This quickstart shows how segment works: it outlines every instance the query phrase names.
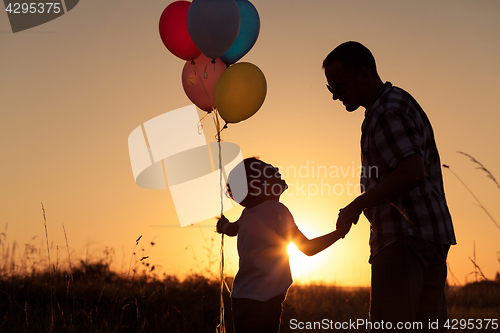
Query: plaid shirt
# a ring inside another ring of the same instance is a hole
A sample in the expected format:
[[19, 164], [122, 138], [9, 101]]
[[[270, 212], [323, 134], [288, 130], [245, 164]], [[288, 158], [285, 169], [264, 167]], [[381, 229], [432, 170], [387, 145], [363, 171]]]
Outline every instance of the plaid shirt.
[[385, 179], [396, 167], [399, 161], [415, 153], [421, 155], [424, 159], [426, 178], [425, 183], [400, 198], [395, 202], [389, 202], [368, 208], [364, 212], [371, 225], [370, 245], [371, 249], [370, 259], [386, 246], [406, 235], [413, 235], [431, 242], [443, 244], [456, 244], [453, 226], [446, 200], [443, 185], [440, 160], [435, 141], [432, 127], [425, 113], [412, 96], [405, 91], [386, 82], [380, 94], [370, 107], [366, 111], [362, 129], [361, 146], [363, 171], [361, 175], [361, 185], [366, 192]]

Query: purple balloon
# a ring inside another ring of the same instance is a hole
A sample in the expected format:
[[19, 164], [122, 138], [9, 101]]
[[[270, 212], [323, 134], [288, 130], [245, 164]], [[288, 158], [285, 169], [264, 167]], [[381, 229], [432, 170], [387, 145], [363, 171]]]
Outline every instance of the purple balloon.
[[187, 15], [187, 25], [190, 36], [194, 43], [203, 54], [212, 59], [218, 58], [228, 51], [237, 38], [240, 27], [240, 14], [238, 6], [234, 0], [193, 0], [189, 8]]

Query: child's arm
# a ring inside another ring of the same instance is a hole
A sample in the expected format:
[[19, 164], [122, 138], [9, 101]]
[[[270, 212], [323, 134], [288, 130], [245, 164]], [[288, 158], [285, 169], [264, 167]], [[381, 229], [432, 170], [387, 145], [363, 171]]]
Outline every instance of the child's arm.
[[332, 232], [316, 238], [312, 239], [308, 239], [297, 227], [293, 227], [289, 229], [285, 232], [285, 238], [293, 242], [300, 251], [309, 256], [315, 255], [330, 246], [338, 240], [346, 235], [350, 228], [350, 224], [349, 226], [338, 229]]
[[238, 222], [231, 223], [223, 214], [219, 219], [217, 223], [217, 232], [223, 234], [225, 234], [232, 237], [237, 235], [238, 234], [239, 226]]

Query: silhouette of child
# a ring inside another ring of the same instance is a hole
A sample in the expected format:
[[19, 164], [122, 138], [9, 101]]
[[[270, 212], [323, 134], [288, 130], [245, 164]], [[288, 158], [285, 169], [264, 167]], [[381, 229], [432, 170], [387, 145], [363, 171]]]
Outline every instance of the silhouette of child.
[[[310, 240], [299, 230], [286, 206], [279, 202], [280, 195], [288, 188], [277, 168], [256, 158], [246, 158], [239, 167], [244, 166], [246, 177], [246, 192], [242, 195], [240, 190], [232, 189], [237, 174], [238, 166], [228, 175], [228, 192], [231, 197], [245, 207], [239, 219], [232, 224], [223, 214], [217, 224], [217, 232], [232, 236], [238, 236], [237, 243], [239, 258], [239, 269], [234, 280], [231, 296], [234, 328], [236, 333], [250, 332], [254, 333], [279, 332], [283, 301], [285, 300], [287, 291], [292, 283], [288, 252], [288, 246], [292, 241], [300, 251], [309, 256], [314, 255], [328, 247], [347, 234], [350, 226]], [[239, 176], [243, 175], [240, 168]]]

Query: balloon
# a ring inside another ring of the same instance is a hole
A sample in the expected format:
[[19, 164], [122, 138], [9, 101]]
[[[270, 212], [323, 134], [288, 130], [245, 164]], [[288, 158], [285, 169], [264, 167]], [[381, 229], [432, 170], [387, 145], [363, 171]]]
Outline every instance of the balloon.
[[205, 55], [201, 54], [198, 58], [194, 60], [194, 64], [190, 61], [185, 63], [182, 73], [182, 84], [185, 92], [189, 99], [202, 110], [207, 111], [212, 111], [215, 105], [214, 98], [215, 87], [219, 78], [226, 68], [226, 65], [219, 59], [215, 59], [215, 66]]
[[191, 3], [187, 1], [175, 1], [166, 7], [162, 13], [159, 23], [159, 30], [160, 36], [164, 44], [171, 53], [180, 58], [186, 60], [191, 60], [197, 58], [201, 53], [192, 40], [187, 29], [187, 14]]
[[226, 69], [219, 79], [216, 86], [215, 93], [215, 104], [221, 117], [227, 123], [236, 123], [244, 120], [250, 117], [257, 112], [264, 102], [267, 90], [267, 85], [265, 77], [261, 70], [256, 66], [250, 63], [242, 62], [233, 65]]
[[260, 29], [260, 20], [259, 15], [254, 5], [247, 0], [236, 0], [240, 13], [240, 17], [241, 21], [239, 33], [236, 40], [231, 47], [221, 58], [222, 61], [229, 65], [234, 63], [241, 59], [254, 45], [258, 37]]
[[238, 6], [234, 0], [193, 0], [187, 14], [187, 25], [189, 33], [193, 41], [203, 54], [212, 59], [218, 58], [228, 51], [236, 39], [240, 28], [240, 16]]

